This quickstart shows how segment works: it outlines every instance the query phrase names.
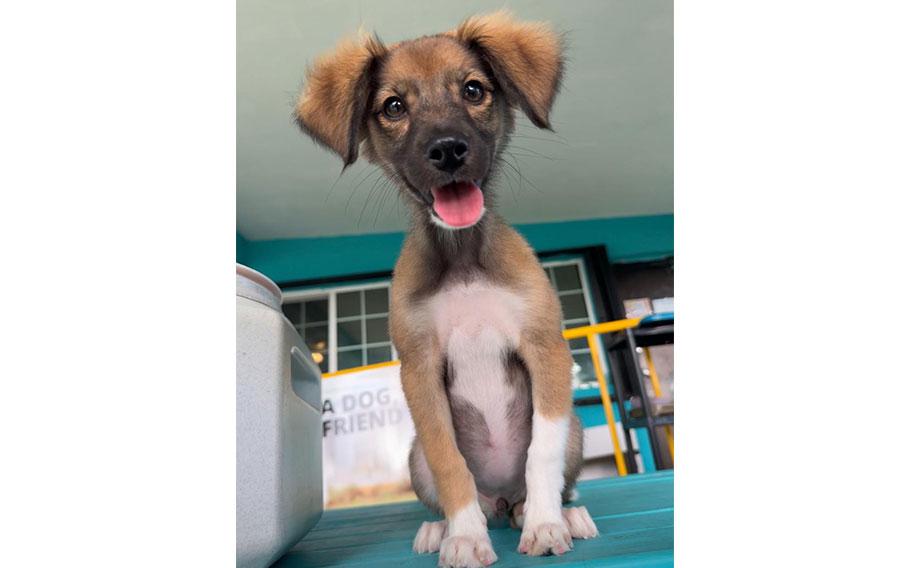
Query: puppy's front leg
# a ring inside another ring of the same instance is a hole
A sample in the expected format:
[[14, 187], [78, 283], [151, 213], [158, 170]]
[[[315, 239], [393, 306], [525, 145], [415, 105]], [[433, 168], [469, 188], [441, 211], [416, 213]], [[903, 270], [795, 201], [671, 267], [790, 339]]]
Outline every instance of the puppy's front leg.
[[443, 358], [437, 349], [425, 347], [417, 351], [402, 352], [401, 380], [404, 391], [421, 445], [431, 472], [439, 503], [445, 514], [447, 525], [446, 533], [440, 545], [439, 566], [480, 568], [494, 563], [497, 559], [487, 532], [486, 519], [479, 506], [474, 479], [456, 445], [449, 404], [443, 384]]
[[531, 555], [541, 555], [551, 552], [558, 555], [572, 549], [572, 538], [562, 512], [561, 494], [564, 487], [565, 458], [572, 408], [571, 383], [571, 356], [559, 333], [540, 333], [531, 335], [536, 341], [524, 342], [520, 351], [530, 373], [533, 405], [532, 432], [526, 468], [526, 482], [527, 494], [524, 509], [524, 523], [518, 551]]

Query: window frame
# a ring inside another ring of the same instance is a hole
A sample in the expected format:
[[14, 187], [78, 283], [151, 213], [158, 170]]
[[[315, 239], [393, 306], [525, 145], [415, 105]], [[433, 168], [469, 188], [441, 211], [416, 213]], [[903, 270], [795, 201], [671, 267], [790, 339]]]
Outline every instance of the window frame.
[[[592, 325], [599, 323], [591, 295], [587, 272], [583, 258], [571, 258], [573, 259], [551, 260], [540, 259], [541, 266], [546, 269], [563, 266], [577, 266], [581, 286], [580, 290], [582, 291], [589, 322], [588, 325]], [[579, 289], [560, 291], [555, 288], [555, 282], [553, 282], [556, 292], [558, 296], [578, 293]]]
[[[390, 290], [391, 280], [377, 282], [331, 286], [323, 286], [305, 289], [291, 290], [282, 290], [282, 304], [324, 299], [328, 299], [328, 345], [326, 350], [329, 359], [327, 372], [332, 373], [338, 371], [338, 355], [337, 328], [338, 321], [337, 310], [337, 294], [358, 291], [362, 294], [367, 290], [386, 288]], [[363, 342], [361, 346], [365, 351], [371, 345], [367, 343], [366, 326], [367, 314], [365, 312], [358, 317], [361, 323], [361, 329]], [[398, 359], [397, 351], [390, 339], [392, 362]], [[347, 320], [354, 318], [341, 318]]]
[[[562, 266], [576, 266], [579, 273], [579, 278], [589, 322], [587, 325], [594, 325], [601, 322], [595, 307], [591, 293], [591, 287], [587, 272], [586, 259], [581, 256], [574, 256], [570, 258], [548, 260], [540, 258], [541, 266], [545, 269]], [[606, 358], [602, 335], [598, 335], [594, 338], [597, 344], [601, 368], [604, 372], [608, 385], [610, 384], [609, 369]], [[578, 354], [585, 354], [593, 358], [589, 347], [572, 349], [569, 344], [570, 353], [573, 357]], [[576, 293], [578, 290], [559, 291], [556, 287], [554, 277], [553, 286], [558, 296]], [[563, 329], [580, 326], [575, 324], [566, 325], [565, 320], [562, 320]]]

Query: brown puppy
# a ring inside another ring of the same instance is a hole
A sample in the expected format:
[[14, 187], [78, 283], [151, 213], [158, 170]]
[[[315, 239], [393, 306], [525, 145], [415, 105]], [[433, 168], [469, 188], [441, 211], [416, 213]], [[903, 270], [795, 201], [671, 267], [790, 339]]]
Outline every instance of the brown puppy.
[[574, 538], [596, 537], [597, 529], [584, 507], [562, 510], [562, 503], [574, 485], [581, 465], [581, 430], [572, 409], [571, 356], [561, 334], [561, 306], [531, 247], [490, 209], [501, 154], [514, 127], [514, 108], [522, 109], [536, 126], [548, 128], [550, 111], [563, 70], [561, 39], [544, 24], [516, 22], [502, 12], [467, 20], [453, 31], [386, 46], [374, 37], [346, 43], [311, 67], [296, 109], [298, 124], [314, 139], [340, 155], [346, 166], [354, 162], [360, 149], [398, 185], [412, 212], [411, 227], [394, 272], [391, 303], [391, 335], [401, 357], [401, 380], [417, 432], [410, 458], [413, 487], [424, 504], [445, 514], [445, 521], [423, 524], [414, 541], [415, 552], [440, 552], [441, 566], [483, 566], [496, 560], [486, 528], [486, 516], [511, 513], [514, 526], [523, 526], [519, 551], [534, 555], [567, 552]]

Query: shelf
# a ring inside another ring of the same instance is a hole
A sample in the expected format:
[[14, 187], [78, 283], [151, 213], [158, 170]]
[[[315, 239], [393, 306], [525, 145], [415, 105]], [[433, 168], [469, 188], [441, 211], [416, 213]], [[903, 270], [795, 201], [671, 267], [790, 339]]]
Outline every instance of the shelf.
[[[638, 347], [650, 347], [660, 345], [672, 344], [674, 341], [674, 328], [673, 324], [668, 324], [645, 328], [637, 328], [632, 331], [633, 336]], [[615, 334], [613, 341], [608, 343], [607, 350], [614, 351], [627, 347], [628, 341], [626, 334]]]
[[[674, 418], [672, 414], [671, 415], [659, 416], [655, 416], [652, 421], [655, 426], [672, 425], [674, 424]], [[644, 417], [636, 418], [629, 417], [627, 427], [630, 428], [648, 428], [648, 423]]]

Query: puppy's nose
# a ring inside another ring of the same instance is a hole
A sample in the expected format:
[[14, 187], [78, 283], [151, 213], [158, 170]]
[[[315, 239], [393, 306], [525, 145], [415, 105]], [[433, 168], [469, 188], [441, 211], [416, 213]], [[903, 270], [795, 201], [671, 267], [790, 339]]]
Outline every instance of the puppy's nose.
[[468, 144], [463, 140], [451, 137], [436, 139], [429, 146], [426, 154], [428, 161], [440, 170], [451, 173], [463, 165], [468, 152]]

